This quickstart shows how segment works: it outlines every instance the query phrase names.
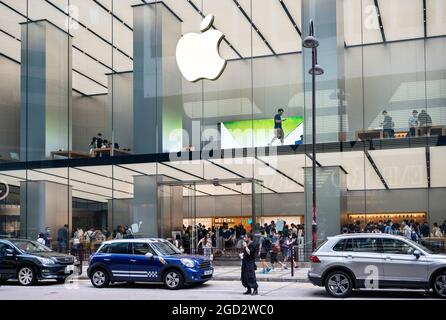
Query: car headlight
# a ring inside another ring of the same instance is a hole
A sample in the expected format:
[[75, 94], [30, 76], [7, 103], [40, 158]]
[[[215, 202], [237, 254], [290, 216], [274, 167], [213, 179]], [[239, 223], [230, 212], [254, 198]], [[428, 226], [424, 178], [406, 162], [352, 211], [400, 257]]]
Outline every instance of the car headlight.
[[184, 258], [186, 259], [181, 259], [182, 264], [187, 267], [189, 268], [193, 268], [195, 266], [195, 262], [191, 259], [188, 259]]
[[51, 265], [55, 264], [54, 260], [48, 258], [38, 257], [36, 258], [44, 265]]

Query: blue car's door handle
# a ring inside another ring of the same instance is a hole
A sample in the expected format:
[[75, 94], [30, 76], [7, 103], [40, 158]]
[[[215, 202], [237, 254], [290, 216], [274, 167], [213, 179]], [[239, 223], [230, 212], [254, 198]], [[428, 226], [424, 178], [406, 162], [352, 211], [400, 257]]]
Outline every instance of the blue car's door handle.
[[137, 261], [138, 260], [131, 259], [130, 262], [134, 262], [133, 263]]

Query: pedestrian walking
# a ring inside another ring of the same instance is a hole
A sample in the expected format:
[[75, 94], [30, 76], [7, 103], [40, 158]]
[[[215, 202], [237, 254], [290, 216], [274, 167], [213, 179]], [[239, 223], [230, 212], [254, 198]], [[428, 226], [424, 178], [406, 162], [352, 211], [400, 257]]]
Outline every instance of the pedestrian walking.
[[66, 253], [68, 248], [68, 227], [69, 227], [66, 223], [63, 227], [58, 230], [57, 237], [57, 246], [58, 252], [62, 253]]
[[241, 272], [241, 278], [242, 284], [247, 290], [243, 295], [258, 295], [258, 284], [257, 284], [255, 271], [257, 268], [255, 262], [256, 252], [254, 244], [250, 235], [245, 235], [243, 246], [243, 252]]
[[271, 241], [270, 240], [265, 231], [263, 231], [259, 243], [259, 253], [263, 270], [262, 271], [263, 274], [270, 272], [271, 270], [266, 261], [267, 256], [272, 247]]
[[51, 248], [51, 239], [52, 241], [51, 233], [51, 229], [48, 227], [46, 227], [44, 235], [45, 245], [46, 246], [49, 248]]
[[284, 143], [284, 131], [282, 126], [283, 122], [287, 120], [288, 119], [282, 119], [283, 113], [284, 113], [284, 109], [280, 108], [277, 113], [274, 117], [274, 136], [270, 143], [269, 144], [270, 147], [277, 138], [282, 146]]

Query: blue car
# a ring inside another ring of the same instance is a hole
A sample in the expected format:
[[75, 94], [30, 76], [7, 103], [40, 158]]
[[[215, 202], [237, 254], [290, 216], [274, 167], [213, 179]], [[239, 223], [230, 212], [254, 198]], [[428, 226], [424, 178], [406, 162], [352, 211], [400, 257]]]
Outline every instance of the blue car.
[[185, 284], [201, 284], [211, 279], [213, 275], [213, 268], [210, 260], [202, 256], [188, 255], [184, 254], [170, 242], [164, 239], [152, 238], [148, 239], [128, 239], [108, 241], [104, 242], [95, 254], [90, 257], [89, 265], [87, 273], [94, 287], [99, 288], [107, 287], [112, 282], [161, 282], [165, 284], [166, 288], [173, 290], [182, 288]]

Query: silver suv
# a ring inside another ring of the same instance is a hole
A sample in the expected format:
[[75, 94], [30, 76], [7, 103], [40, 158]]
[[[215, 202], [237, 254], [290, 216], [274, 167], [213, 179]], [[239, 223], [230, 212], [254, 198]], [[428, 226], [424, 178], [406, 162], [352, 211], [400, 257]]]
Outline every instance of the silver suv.
[[436, 295], [442, 298], [446, 298], [446, 255], [433, 253], [428, 249], [417, 243], [400, 236], [385, 234], [376, 234], [359, 233], [355, 234], [347, 234], [330, 237], [311, 255], [311, 267], [307, 277], [316, 286], [325, 286], [327, 292], [334, 297], [342, 298], [349, 296], [353, 289], [362, 288], [376, 289], [387, 288], [432, 289]]

